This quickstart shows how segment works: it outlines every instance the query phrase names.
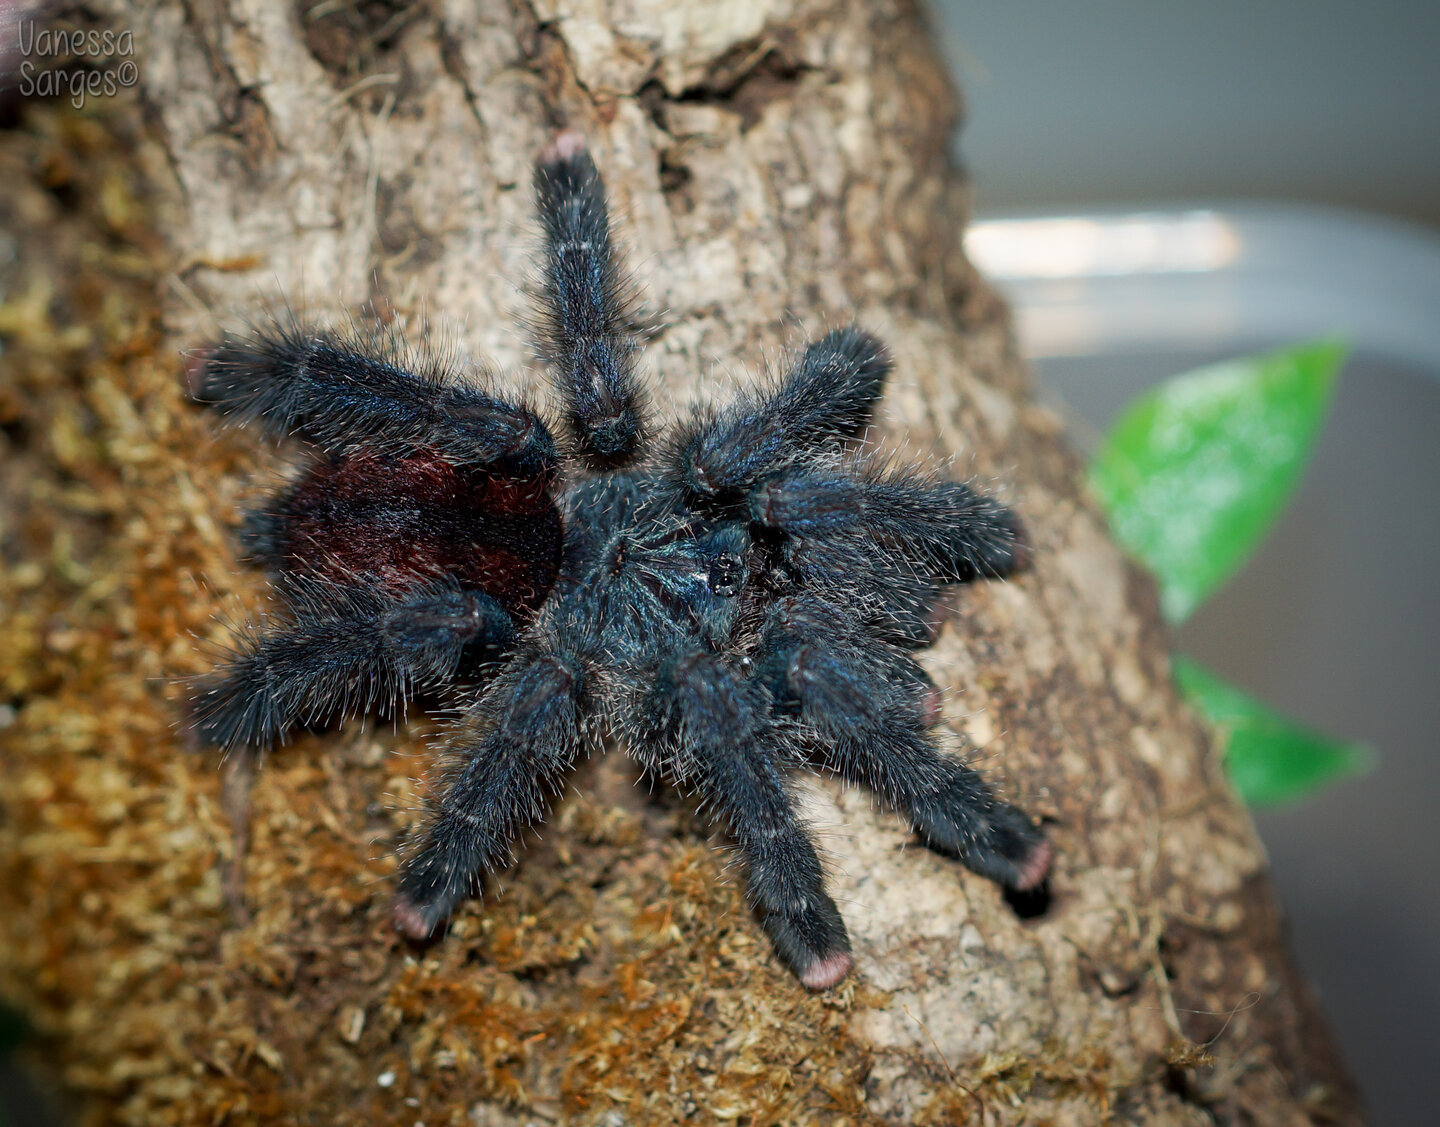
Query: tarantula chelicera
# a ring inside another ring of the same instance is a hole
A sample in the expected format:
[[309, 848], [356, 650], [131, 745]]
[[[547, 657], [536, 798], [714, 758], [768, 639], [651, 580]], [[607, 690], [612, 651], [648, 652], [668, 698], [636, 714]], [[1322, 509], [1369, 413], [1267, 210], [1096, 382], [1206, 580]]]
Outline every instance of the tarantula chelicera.
[[428, 937], [487, 873], [507, 864], [518, 836], [542, 819], [581, 753], [609, 733], [644, 767], [698, 791], [747, 864], [749, 897], [781, 957], [810, 989], [834, 986], [851, 968], [849, 941], [787, 781], [788, 768], [817, 765], [871, 788], [908, 819], [924, 843], [1011, 889], [1032, 889], [1045, 879], [1052, 850], [1032, 821], [926, 736], [938, 716], [938, 692], [908, 652], [933, 640], [945, 585], [1012, 572], [1021, 554], [1015, 517], [993, 500], [925, 471], [878, 463], [856, 449], [890, 368], [883, 346], [858, 328], [836, 329], [810, 345], [772, 385], [696, 414], [664, 443], [652, 443], [637, 372], [638, 318], [613, 245], [602, 181], [579, 133], [563, 132], [540, 153], [534, 176], [544, 247], [539, 345], [565, 410], [572, 456], [563, 475], [561, 449], [538, 413], [437, 370], [416, 374], [346, 337], [285, 325], [225, 340], [196, 361], [191, 380], [197, 399], [313, 448], [298, 478], [245, 524], [245, 541], [270, 569], [287, 618], [251, 638], [196, 690], [192, 721], [201, 738], [224, 747], [269, 745], [293, 727], [403, 704], [416, 692], [456, 688], [466, 703], [448, 745], [448, 771], [404, 854], [393, 920], [409, 937]]

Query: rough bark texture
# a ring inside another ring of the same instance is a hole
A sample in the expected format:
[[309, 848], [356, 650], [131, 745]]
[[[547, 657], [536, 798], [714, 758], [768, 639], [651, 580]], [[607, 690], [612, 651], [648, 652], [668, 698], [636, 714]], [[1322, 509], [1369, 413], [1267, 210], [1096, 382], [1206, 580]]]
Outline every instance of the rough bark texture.
[[[0, 767], [0, 992], [30, 1013], [87, 1121], [137, 1123], [669, 1124], [1354, 1122], [1354, 1096], [1287, 958], [1259, 844], [1202, 733], [1173, 694], [1152, 591], [1108, 541], [1053, 416], [1029, 402], [1003, 308], [962, 256], [966, 195], [945, 154], [957, 102], [908, 3], [811, 0], [560, 0], [300, 5], [166, 0], [103, 18], [136, 31], [145, 137], [122, 112], [103, 121], [37, 108], [3, 150], [20, 259], [6, 268], [5, 501], [5, 755]], [[178, 746], [179, 678], [210, 666], [191, 635], [223, 637], [216, 614], [263, 607], [263, 581], [239, 564], [226, 526], [281, 459], [183, 402], [177, 348], [202, 344], [270, 299], [336, 317], [374, 299], [400, 318], [443, 318], [462, 346], [533, 388], [524, 325], [534, 240], [528, 170], [535, 151], [563, 124], [590, 137], [659, 327], [647, 358], [664, 410], [730, 387], [822, 327], [856, 320], [891, 343], [897, 373], [881, 414], [888, 443], [990, 482], [1024, 515], [1036, 563], [1017, 580], [972, 585], [924, 665], [948, 691], [942, 728], [1024, 807], [1048, 819], [1058, 855], [1048, 912], [1023, 919], [992, 885], [925, 851], [865, 794], [822, 779], [803, 784], [856, 949], [857, 973], [838, 991], [808, 996], [776, 962], [721, 851], [680, 797], [637, 793], [621, 756], [594, 762], [496, 897], [464, 907], [443, 942], [411, 949], [388, 926], [393, 851], [426, 769], [429, 722], [305, 736], [268, 759], [253, 781]]]

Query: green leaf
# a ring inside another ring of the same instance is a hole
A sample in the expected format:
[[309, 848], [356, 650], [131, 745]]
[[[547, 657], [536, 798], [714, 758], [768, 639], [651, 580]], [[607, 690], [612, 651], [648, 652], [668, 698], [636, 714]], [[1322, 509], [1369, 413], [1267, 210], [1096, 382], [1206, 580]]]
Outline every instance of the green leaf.
[[1205, 368], [1170, 380], [1136, 399], [1114, 425], [1091, 469], [1091, 488], [1108, 515], [1115, 537], [1153, 572], [1160, 583], [1162, 608], [1169, 622], [1180, 623], [1245, 561], [1283, 508], [1304, 467], [1327, 414], [1336, 376], [1347, 355], [1347, 346], [1329, 340]]
[[1373, 765], [1373, 754], [1363, 745], [1338, 741], [1316, 733], [1279, 714], [1236, 687], [1225, 682], [1191, 660], [1178, 655], [1172, 660], [1175, 680], [1193, 708], [1219, 730], [1225, 742], [1225, 762], [1232, 782], [1248, 803], [1259, 806], [1282, 804], [1305, 797], [1331, 783], [1366, 772]]

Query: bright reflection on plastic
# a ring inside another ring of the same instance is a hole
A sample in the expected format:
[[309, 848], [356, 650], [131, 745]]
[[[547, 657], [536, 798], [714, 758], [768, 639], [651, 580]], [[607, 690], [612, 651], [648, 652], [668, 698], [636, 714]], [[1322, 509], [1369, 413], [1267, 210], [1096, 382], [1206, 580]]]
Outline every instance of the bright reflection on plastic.
[[981, 221], [972, 225], [965, 238], [966, 252], [982, 272], [995, 279], [1051, 279], [1161, 273], [1196, 273], [1222, 269], [1232, 264], [1240, 252], [1240, 238], [1231, 223], [1214, 211], [1198, 210], [1179, 214], [1135, 214], [1104, 218], [1048, 218]]

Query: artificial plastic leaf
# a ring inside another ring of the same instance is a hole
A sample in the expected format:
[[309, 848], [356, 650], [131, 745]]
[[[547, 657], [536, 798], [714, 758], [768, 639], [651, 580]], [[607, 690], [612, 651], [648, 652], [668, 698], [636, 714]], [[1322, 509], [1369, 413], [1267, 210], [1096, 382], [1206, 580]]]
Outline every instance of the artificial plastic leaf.
[[1090, 470], [1091, 488], [1107, 513], [1115, 538], [1145, 564], [1160, 583], [1162, 609], [1169, 622], [1180, 623], [1245, 561], [1278, 515], [1299, 478], [1324, 421], [1337, 375], [1348, 352], [1344, 344], [1320, 342], [1208, 367], [1174, 378], [1134, 400], [1114, 426]]
[[1331, 739], [1295, 723], [1187, 658], [1176, 656], [1173, 660], [1174, 678], [1191, 705], [1220, 731], [1225, 742], [1225, 763], [1231, 780], [1247, 803], [1258, 806], [1281, 804], [1303, 798], [1330, 783], [1365, 772], [1374, 759], [1366, 746]]

